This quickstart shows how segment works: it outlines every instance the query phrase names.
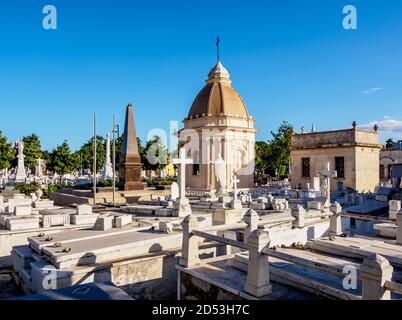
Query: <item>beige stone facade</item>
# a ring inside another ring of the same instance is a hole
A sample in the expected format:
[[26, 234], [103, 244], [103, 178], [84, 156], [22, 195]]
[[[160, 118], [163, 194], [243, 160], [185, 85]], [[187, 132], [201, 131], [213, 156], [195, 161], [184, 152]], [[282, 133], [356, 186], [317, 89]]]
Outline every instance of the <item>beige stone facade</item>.
[[296, 187], [300, 185], [305, 188], [314, 176], [318, 176], [318, 172], [322, 170], [326, 162], [329, 162], [331, 170], [337, 170], [338, 177], [331, 180], [331, 187], [333, 191], [339, 182], [343, 183], [344, 187], [349, 187], [355, 189], [360, 192], [375, 192], [379, 186], [379, 156], [381, 148], [378, 130], [369, 131], [357, 129], [355, 125], [353, 129], [295, 134], [292, 136], [291, 147], [291, 178], [292, 186]]
[[232, 190], [232, 177], [235, 172], [240, 182], [237, 187], [241, 188], [252, 187], [254, 183], [254, 164], [255, 152], [254, 147], [256, 130], [254, 126], [254, 118], [249, 115], [246, 107], [241, 97], [232, 87], [228, 71], [219, 63], [210, 71], [206, 84], [196, 98], [191, 107], [188, 115], [184, 120], [184, 128], [179, 134], [180, 144], [186, 148], [187, 156], [193, 158], [194, 164], [186, 167], [186, 187], [204, 190], [217, 189], [217, 183], [214, 162], [221, 156], [226, 166], [226, 187], [228, 191]]

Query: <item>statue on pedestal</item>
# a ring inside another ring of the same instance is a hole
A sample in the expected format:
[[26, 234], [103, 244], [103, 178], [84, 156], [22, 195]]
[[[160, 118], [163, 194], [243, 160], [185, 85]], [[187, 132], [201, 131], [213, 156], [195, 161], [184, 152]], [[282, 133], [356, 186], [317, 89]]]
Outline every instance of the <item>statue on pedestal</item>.
[[24, 159], [25, 157], [23, 154], [24, 145], [23, 141], [18, 140], [16, 143], [16, 145], [18, 153], [17, 157], [18, 159], [17, 170], [15, 178], [16, 183], [17, 182], [25, 182], [27, 177], [26, 174], [24, 163]]
[[226, 174], [226, 163], [224, 159], [222, 157], [220, 153], [219, 152], [217, 159], [213, 162], [212, 163], [214, 166], [215, 175], [217, 187], [217, 192], [218, 196], [224, 195], [227, 193], [226, 190], [226, 183], [227, 179]]

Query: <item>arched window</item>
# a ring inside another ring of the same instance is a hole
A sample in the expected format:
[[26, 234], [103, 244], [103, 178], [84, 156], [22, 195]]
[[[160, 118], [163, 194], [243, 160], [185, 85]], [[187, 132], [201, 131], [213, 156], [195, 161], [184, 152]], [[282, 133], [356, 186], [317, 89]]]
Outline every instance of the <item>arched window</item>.
[[380, 167], [380, 179], [384, 179], [385, 177], [385, 169], [384, 165], [381, 164]]

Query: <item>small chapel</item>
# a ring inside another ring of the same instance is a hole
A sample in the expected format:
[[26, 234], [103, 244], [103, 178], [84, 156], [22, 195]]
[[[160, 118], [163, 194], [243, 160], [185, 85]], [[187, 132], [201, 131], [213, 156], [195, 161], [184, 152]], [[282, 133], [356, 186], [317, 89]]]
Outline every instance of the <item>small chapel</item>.
[[[187, 116], [183, 121], [184, 127], [179, 134], [181, 143], [186, 149], [187, 156], [193, 160], [193, 164], [186, 167], [186, 185], [189, 189], [202, 190], [217, 190], [217, 178], [225, 187], [226, 191], [231, 191], [233, 187], [233, 175], [237, 176], [239, 188], [248, 188], [254, 186], [255, 146], [255, 137], [257, 131], [254, 127], [255, 120], [249, 113], [243, 99], [233, 87], [228, 70], [222, 64], [218, 56], [217, 64], [210, 70], [205, 85], [193, 102]], [[217, 166], [218, 162], [223, 165], [218, 179]]]

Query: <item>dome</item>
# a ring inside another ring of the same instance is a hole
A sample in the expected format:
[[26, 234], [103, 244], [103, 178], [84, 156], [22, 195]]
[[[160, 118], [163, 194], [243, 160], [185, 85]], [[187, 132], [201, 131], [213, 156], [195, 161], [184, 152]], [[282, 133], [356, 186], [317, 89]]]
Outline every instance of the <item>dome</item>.
[[249, 118], [248, 112], [244, 102], [240, 95], [232, 87], [229, 73], [225, 67], [219, 62], [211, 70], [208, 75], [208, 79], [204, 87], [196, 97], [191, 107], [187, 118], [190, 119], [205, 116], [232, 116], [236, 117]]

